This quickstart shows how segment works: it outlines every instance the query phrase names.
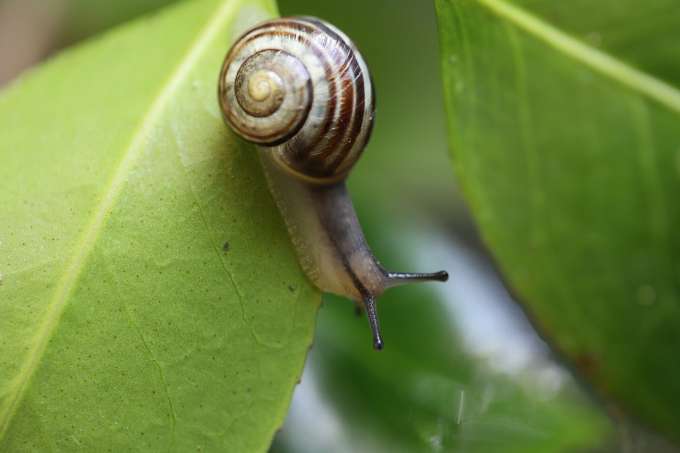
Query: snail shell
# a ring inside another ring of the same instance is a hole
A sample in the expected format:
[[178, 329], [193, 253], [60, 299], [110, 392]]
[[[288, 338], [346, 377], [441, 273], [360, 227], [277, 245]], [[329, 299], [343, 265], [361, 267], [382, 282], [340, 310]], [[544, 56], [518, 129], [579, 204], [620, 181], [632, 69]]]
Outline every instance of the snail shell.
[[264, 23], [250, 30], [238, 40], [227, 56], [220, 78], [219, 97], [226, 121], [239, 134], [247, 140], [264, 146], [273, 147], [272, 154], [291, 172], [301, 178], [320, 183], [326, 183], [343, 179], [358, 159], [370, 138], [375, 108], [373, 89], [367, 65], [350, 39], [333, 26], [314, 18], [287, 18]]
[[367, 244], [345, 185], [346, 176], [360, 156], [370, 137], [374, 118], [375, 98], [367, 66], [352, 42], [334, 26], [315, 18], [304, 17], [273, 20], [254, 27], [237, 40], [227, 55], [220, 75], [218, 97], [225, 120], [237, 135], [260, 146], [259, 155], [273, 196], [285, 221], [301, 265], [308, 278], [321, 290], [345, 296], [366, 308], [376, 350], [383, 347], [375, 300], [388, 288], [405, 283], [423, 281], [444, 281], [449, 277], [445, 271], [428, 274], [395, 273], [386, 271], [376, 259]]

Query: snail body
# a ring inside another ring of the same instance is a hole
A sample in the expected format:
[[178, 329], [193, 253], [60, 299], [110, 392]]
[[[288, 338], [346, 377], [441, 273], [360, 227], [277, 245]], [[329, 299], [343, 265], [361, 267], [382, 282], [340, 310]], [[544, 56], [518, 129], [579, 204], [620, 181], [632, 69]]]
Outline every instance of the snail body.
[[267, 21], [249, 30], [233, 45], [226, 58], [220, 75], [218, 97], [225, 120], [234, 131], [246, 140], [259, 145], [259, 154], [270, 189], [288, 229], [302, 268], [310, 280], [321, 290], [345, 296], [363, 305], [367, 312], [375, 349], [382, 349], [383, 343], [376, 308], [376, 299], [389, 287], [414, 281], [447, 280], [446, 272], [427, 274], [407, 274], [387, 272], [370, 252], [345, 186], [346, 177], [362, 153], [371, 135], [375, 109], [375, 98], [367, 66], [353, 43], [338, 29], [316, 18], [294, 17]]

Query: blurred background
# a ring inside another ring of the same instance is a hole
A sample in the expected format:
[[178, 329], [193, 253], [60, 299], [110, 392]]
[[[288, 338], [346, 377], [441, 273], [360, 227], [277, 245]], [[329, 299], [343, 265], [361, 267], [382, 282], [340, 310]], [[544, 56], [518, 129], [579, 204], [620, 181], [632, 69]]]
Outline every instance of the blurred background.
[[[434, 4], [423, 0], [346, 0], [338, 3], [307, 0], [279, 0], [282, 15], [316, 15], [337, 25], [356, 41], [372, 71], [378, 96], [377, 121], [372, 141], [348, 183], [371, 246], [387, 268], [406, 271], [448, 270], [452, 276], [448, 284], [400, 288], [388, 292], [379, 303], [387, 349], [380, 353], [373, 353], [367, 321], [354, 315], [353, 303], [327, 296], [318, 318], [317, 336], [300, 386], [296, 389], [290, 412], [271, 449], [275, 452], [442, 452], [545, 452], [672, 451], [662, 441], [647, 435], [612, 411], [572, 375], [537, 334], [503, 282], [482, 244], [456, 187], [447, 147]], [[8, 83], [26, 69], [64, 47], [135, 17], [155, 11], [172, 0], [0, 0], [0, 86]]]

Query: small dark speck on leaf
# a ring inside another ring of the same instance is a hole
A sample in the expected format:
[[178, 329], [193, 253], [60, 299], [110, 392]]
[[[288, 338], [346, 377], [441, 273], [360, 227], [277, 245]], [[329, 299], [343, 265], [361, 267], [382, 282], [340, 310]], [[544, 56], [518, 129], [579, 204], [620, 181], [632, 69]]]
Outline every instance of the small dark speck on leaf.
[[225, 241], [222, 248], [225, 253], [229, 252], [230, 248], [230, 246], [229, 242]]
[[288, 288], [291, 293], [294, 293], [296, 288], [294, 286], [290, 285], [289, 284]]

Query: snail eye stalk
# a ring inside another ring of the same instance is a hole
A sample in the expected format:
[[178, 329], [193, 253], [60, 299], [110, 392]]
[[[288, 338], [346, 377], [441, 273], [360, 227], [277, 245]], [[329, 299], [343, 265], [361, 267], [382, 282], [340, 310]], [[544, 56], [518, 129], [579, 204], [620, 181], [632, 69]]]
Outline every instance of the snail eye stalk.
[[449, 277], [448, 272], [444, 271], [437, 271], [439, 272], [427, 273], [403, 273], [389, 272], [386, 274], [389, 281], [394, 285], [422, 282], [447, 282]]
[[364, 299], [364, 305], [366, 309], [368, 319], [373, 338], [373, 346], [375, 350], [383, 350], [384, 344], [382, 337], [379, 320], [377, 312], [376, 301], [372, 296], [369, 296]]

